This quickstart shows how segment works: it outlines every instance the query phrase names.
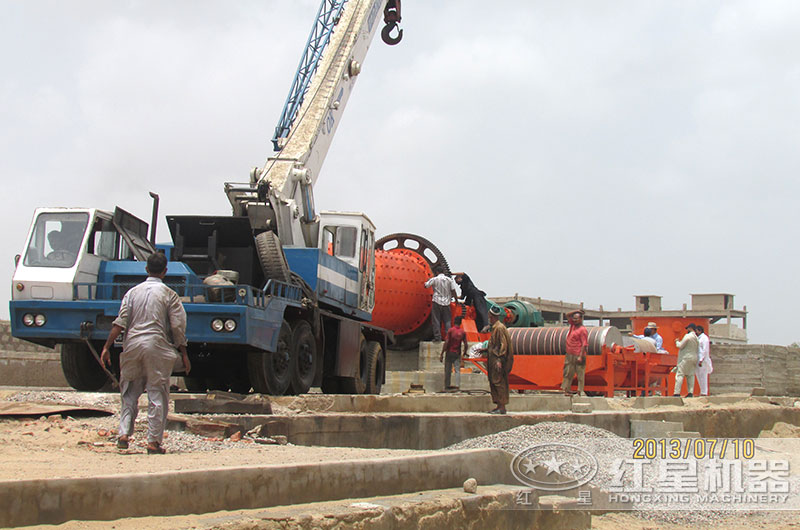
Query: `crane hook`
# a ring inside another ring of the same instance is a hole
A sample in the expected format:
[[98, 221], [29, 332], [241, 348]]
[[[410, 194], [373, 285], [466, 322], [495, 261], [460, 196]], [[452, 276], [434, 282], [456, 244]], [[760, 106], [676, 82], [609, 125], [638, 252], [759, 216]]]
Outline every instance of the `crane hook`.
[[[403, 34], [403, 30], [398, 28], [397, 24], [393, 22], [394, 23], [387, 23], [382, 30], [381, 33], [382, 40], [389, 45], [395, 45], [399, 43], [402, 39]], [[391, 32], [395, 29], [399, 30], [396, 37], [391, 36]]]
[[[381, 32], [382, 40], [389, 45], [396, 45], [402, 40], [403, 30], [398, 28], [398, 24], [401, 20], [401, 0], [388, 0], [384, 9], [384, 19], [385, 25]], [[397, 28], [397, 34], [394, 38], [390, 33]]]

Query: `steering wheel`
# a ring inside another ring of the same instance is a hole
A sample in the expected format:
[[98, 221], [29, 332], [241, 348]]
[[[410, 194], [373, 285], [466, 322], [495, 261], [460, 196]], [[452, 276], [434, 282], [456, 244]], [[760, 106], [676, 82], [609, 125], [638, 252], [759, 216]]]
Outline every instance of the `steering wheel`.
[[46, 256], [46, 261], [67, 262], [74, 262], [77, 257], [76, 253], [66, 250], [54, 250]]

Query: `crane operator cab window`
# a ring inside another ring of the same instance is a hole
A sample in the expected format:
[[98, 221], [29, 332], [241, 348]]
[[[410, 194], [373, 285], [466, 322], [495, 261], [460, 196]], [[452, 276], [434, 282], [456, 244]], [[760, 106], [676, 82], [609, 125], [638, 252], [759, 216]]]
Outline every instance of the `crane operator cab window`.
[[89, 220], [89, 215], [85, 212], [75, 212], [71, 213], [42, 213], [37, 217], [23, 262], [25, 266], [34, 267], [45, 267], [68, 268], [74, 266], [80, 252], [84, 234]]
[[322, 248], [330, 255], [349, 261], [356, 256], [357, 228], [350, 226], [326, 226], [323, 231]]

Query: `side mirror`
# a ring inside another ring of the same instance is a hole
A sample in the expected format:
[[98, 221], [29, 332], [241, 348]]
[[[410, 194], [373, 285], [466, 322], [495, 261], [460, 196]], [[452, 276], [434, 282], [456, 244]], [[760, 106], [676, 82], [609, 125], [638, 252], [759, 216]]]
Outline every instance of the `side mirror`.
[[21, 258], [21, 256], [20, 254], [16, 254], [14, 258], [15, 267], [17, 267]]

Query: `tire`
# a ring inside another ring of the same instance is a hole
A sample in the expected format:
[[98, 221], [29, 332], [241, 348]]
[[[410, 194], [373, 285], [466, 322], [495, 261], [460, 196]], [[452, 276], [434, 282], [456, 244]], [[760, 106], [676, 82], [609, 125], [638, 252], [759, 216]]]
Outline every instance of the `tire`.
[[283, 395], [289, 387], [291, 373], [290, 352], [292, 341], [292, 330], [288, 323], [284, 320], [280, 329], [276, 352], [249, 352], [248, 357], [248, 368], [250, 381], [256, 392], [273, 395]]
[[345, 377], [341, 378], [341, 388], [344, 393], [353, 394], [364, 394], [367, 386], [367, 341], [362, 333], [360, 342], [358, 370], [354, 377]]
[[307, 393], [314, 381], [319, 361], [317, 353], [316, 341], [310, 324], [304, 320], [298, 320], [294, 325], [293, 329], [291, 353], [291, 376], [289, 388], [289, 393], [294, 395]]
[[290, 270], [284, 254], [280, 240], [274, 232], [268, 231], [255, 235], [255, 244], [258, 257], [266, 280], [273, 279], [288, 283], [290, 278]]
[[187, 391], [194, 393], [205, 393], [208, 389], [205, 378], [186, 376], [183, 377], [185, 388], [186, 386]]
[[86, 345], [75, 343], [64, 343], [61, 348], [61, 363], [63, 372], [66, 379], [70, 386], [77, 390], [84, 391], [100, 391], [109, 379], [107, 375], [98, 362], [91, 353]]
[[383, 349], [380, 343], [376, 341], [369, 341], [367, 344], [367, 370], [366, 393], [371, 394], [380, 394], [382, 384], [384, 361]]

